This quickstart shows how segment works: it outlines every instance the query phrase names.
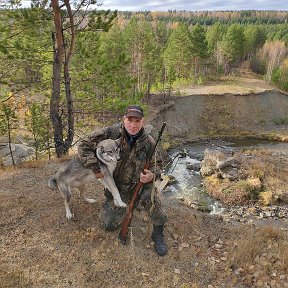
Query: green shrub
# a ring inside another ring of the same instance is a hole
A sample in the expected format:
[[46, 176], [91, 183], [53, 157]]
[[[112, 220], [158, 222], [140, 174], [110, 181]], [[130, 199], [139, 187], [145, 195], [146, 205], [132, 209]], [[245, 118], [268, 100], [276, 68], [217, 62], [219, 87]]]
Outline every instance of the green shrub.
[[286, 81], [282, 83], [281, 88], [282, 90], [287, 91], [288, 91], [288, 81]]
[[276, 69], [273, 69], [271, 77], [271, 79], [273, 83], [278, 84], [280, 83], [281, 75], [281, 70], [278, 68], [274, 68]]

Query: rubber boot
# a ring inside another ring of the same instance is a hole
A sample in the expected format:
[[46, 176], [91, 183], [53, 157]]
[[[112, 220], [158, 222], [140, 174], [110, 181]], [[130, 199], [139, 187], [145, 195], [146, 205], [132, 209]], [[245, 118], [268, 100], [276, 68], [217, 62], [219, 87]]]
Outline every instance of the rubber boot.
[[164, 225], [161, 225], [157, 226], [153, 225], [153, 231], [151, 237], [154, 242], [154, 249], [156, 253], [160, 256], [165, 256], [167, 253], [167, 246], [165, 242], [164, 235]]

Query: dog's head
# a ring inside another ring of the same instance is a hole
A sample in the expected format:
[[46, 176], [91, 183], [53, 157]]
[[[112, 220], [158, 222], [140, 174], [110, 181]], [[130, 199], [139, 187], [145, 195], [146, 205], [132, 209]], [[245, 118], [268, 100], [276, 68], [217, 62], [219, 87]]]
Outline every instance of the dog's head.
[[100, 161], [107, 162], [117, 162], [118, 159], [119, 161], [120, 155], [120, 148], [119, 143], [120, 145], [120, 139], [115, 140], [109, 139], [107, 139], [100, 142], [97, 147], [97, 155]]

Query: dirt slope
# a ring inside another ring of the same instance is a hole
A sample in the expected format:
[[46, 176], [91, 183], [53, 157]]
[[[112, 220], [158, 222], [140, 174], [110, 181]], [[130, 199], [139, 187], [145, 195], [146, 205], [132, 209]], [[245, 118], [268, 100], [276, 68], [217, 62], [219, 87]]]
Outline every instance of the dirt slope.
[[[75, 217], [74, 221], [66, 221], [63, 202], [61, 196], [47, 187], [47, 179], [59, 164], [51, 164], [44, 167], [25, 169], [18, 169], [14, 172], [1, 175], [1, 214], [0, 218], [1, 236], [0, 241], [1, 252], [0, 279], [1, 287], [17, 287], [18, 281], [25, 287], [115, 287], [139, 287], [141, 282], [146, 287], [157, 287], [163, 285], [172, 288], [171, 283], [185, 283], [202, 282], [207, 284], [215, 281], [213, 274], [205, 269], [198, 275], [193, 267], [199, 261], [200, 267], [206, 263], [205, 254], [209, 254], [209, 245], [220, 238], [224, 241], [227, 235], [222, 235], [223, 223], [217, 221], [213, 222], [209, 217], [201, 217], [177, 203], [167, 203], [171, 220], [167, 232], [169, 255], [164, 258], [157, 257], [152, 248], [149, 235], [143, 242], [137, 243], [137, 231], [133, 235], [134, 241], [126, 246], [119, 244], [117, 240], [117, 232], [110, 233], [102, 231], [99, 225], [98, 214], [101, 207], [101, 197], [95, 195], [95, 189], [90, 186], [89, 193], [100, 201], [94, 205], [88, 204], [76, 197], [72, 198]], [[142, 221], [134, 221], [132, 226], [143, 225]], [[143, 216], [136, 212], [134, 220], [138, 220]], [[179, 274], [175, 273], [174, 269], [179, 269]], [[184, 242], [184, 248], [179, 249]]]
[[[0, 287], [84, 287], [226, 287], [252, 287], [260, 278], [269, 283], [274, 279], [268, 272], [255, 278], [253, 274], [262, 268], [255, 265], [245, 277], [238, 270], [239, 266], [233, 266], [233, 257], [240, 236], [246, 229], [239, 224], [227, 223], [218, 217], [200, 213], [184, 205], [180, 199], [163, 198], [170, 220], [166, 230], [166, 236], [170, 254], [161, 258], [154, 253], [150, 235], [143, 241], [138, 242], [141, 236], [139, 227], [146, 232], [148, 224], [145, 215], [136, 211], [129, 243], [123, 247], [117, 240], [118, 232], [105, 232], [99, 226], [98, 216], [103, 198], [99, 193], [100, 187], [91, 185], [88, 189], [88, 194], [99, 201], [95, 204], [88, 204], [74, 194], [73, 203], [75, 217], [74, 221], [66, 221], [63, 202], [60, 195], [46, 187], [47, 179], [57, 168], [59, 164], [51, 163], [42, 167], [17, 169], [0, 175], [1, 188], [0, 215], [0, 249], [1, 253], [0, 270]], [[277, 272], [277, 287], [287, 287], [279, 277], [285, 277], [285, 267], [272, 268]], [[269, 237], [264, 241], [272, 241]], [[253, 255], [253, 261], [257, 255]]]
[[200, 137], [234, 136], [238, 137], [243, 135], [282, 138], [288, 135], [288, 94], [269, 85], [251, 73], [243, 70], [240, 77], [232, 77], [223, 81], [205, 86], [196, 86], [187, 88], [183, 88], [173, 91], [170, 97], [156, 95], [154, 99], [150, 97], [157, 110], [152, 113], [153, 122], [159, 127], [164, 120], [167, 124], [167, 131], [172, 141], [184, 142], [196, 139]]
[[[264, 219], [261, 224], [262, 228], [233, 221], [226, 222], [221, 218], [196, 211], [180, 199], [164, 197], [163, 201], [169, 217], [169, 222], [165, 231], [169, 252], [167, 256], [160, 258], [154, 253], [149, 232], [144, 240], [140, 242], [141, 230], [145, 234], [149, 226], [144, 213], [135, 213], [129, 242], [125, 247], [118, 243], [118, 232], [105, 232], [100, 228], [98, 216], [103, 198], [99, 185], [88, 187], [88, 194], [99, 201], [94, 204], [88, 204], [74, 194], [73, 207], [76, 218], [72, 221], [66, 221], [64, 205], [61, 195], [47, 187], [47, 179], [56, 171], [60, 164], [52, 162], [39, 167], [0, 171], [0, 287], [37, 287], [41, 288], [62, 287], [84, 288], [93, 287], [179, 287], [208, 288], [288, 287], [288, 252], [287, 231], [269, 226]], [[168, 126], [175, 127], [176, 135], [186, 125], [201, 128], [196, 120], [184, 117], [196, 111], [193, 101], [180, 97], [181, 104], [168, 108], [165, 121], [169, 120]], [[192, 131], [188, 129], [182, 136], [187, 136]], [[157, 121], [161, 121], [164, 114], [160, 114]], [[207, 111], [213, 112], [214, 103]], [[184, 101], [191, 101], [191, 107]], [[251, 95], [245, 99], [254, 99]]]

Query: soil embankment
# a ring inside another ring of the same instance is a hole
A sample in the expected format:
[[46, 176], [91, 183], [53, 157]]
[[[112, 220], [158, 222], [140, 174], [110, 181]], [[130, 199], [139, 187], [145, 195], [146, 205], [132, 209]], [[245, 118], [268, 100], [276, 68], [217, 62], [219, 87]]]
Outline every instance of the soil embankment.
[[233, 136], [237, 137], [242, 136], [281, 135], [283, 136], [288, 135], [288, 94], [275, 89], [256, 93], [240, 94], [223, 93], [225, 94], [198, 94], [183, 96], [174, 96], [170, 97], [169, 102], [156, 114], [155, 121], [159, 127], [162, 121], [166, 121], [168, 134], [173, 141], [176, 139], [180, 142], [184, 142], [196, 139], [200, 137]]

